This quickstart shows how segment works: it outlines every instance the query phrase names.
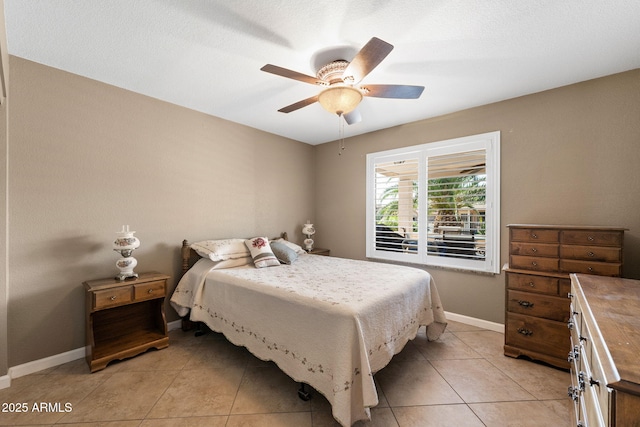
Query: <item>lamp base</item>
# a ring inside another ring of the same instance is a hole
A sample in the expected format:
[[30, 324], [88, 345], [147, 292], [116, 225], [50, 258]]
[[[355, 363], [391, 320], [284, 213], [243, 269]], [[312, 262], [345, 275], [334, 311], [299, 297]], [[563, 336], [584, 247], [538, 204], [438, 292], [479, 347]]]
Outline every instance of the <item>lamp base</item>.
[[314, 240], [310, 238], [308, 238], [304, 240], [305, 249], [308, 251], [311, 251], [313, 248]]
[[115, 279], [119, 281], [124, 281], [128, 279], [138, 278], [139, 277], [137, 273], [128, 274], [122, 273], [116, 276], [115, 275]]
[[137, 266], [137, 261], [134, 257], [128, 256], [127, 257], [120, 259], [116, 262], [116, 266], [120, 272], [115, 278], [120, 281], [125, 280], [129, 278], [137, 278], [139, 275], [132, 270]]

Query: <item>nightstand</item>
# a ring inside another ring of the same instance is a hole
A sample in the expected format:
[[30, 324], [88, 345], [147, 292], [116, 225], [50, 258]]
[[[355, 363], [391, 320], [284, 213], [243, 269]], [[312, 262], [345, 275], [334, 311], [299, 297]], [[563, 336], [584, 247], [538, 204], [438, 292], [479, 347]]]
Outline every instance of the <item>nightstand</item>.
[[309, 251], [307, 251], [307, 253], [316, 255], [329, 256], [330, 256], [330, 249], [320, 248], [314, 248]]
[[169, 276], [152, 272], [140, 274], [136, 279], [121, 281], [111, 278], [83, 282], [86, 298], [86, 338], [87, 348], [86, 359], [92, 372], [104, 369], [110, 361], [132, 357], [144, 352], [151, 348], [161, 349], [167, 347], [169, 342], [164, 306]]

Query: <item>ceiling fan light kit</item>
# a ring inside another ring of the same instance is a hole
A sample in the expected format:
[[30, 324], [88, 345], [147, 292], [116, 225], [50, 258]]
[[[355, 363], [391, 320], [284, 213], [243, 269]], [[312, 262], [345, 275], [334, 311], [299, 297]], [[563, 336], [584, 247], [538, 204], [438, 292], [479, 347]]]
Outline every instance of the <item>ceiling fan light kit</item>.
[[339, 86], [331, 86], [320, 93], [318, 97], [318, 101], [323, 108], [329, 112], [340, 116], [352, 112], [359, 104], [363, 98], [362, 92], [351, 86], [341, 85]]
[[[361, 118], [360, 114], [355, 111], [364, 96], [383, 98], [406, 99], [417, 99], [425, 88], [421, 86], [391, 85], [369, 85], [365, 87], [358, 87], [359, 82], [383, 61], [393, 49], [392, 45], [374, 36], [355, 56], [351, 62], [340, 59], [331, 62], [319, 68], [316, 78], [311, 76], [270, 64], [263, 66], [260, 70], [306, 83], [318, 85], [324, 88], [319, 94], [282, 108], [277, 111], [288, 113], [317, 102], [330, 113], [345, 117], [348, 125], [359, 122]], [[354, 113], [346, 118], [348, 113]]]

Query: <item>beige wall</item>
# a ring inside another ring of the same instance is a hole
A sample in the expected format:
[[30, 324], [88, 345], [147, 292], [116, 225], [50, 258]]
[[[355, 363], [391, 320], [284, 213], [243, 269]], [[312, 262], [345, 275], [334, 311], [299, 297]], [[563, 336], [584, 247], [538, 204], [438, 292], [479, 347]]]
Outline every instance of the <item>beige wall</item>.
[[[9, 367], [79, 348], [85, 345], [83, 281], [115, 275], [118, 255], [110, 249], [116, 233], [126, 223], [135, 231], [143, 244], [135, 253], [139, 272], [154, 270], [176, 276], [179, 269], [179, 246], [183, 238], [194, 239], [252, 236], [259, 234], [274, 235], [286, 230], [293, 238], [306, 219], [314, 217], [313, 147], [308, 145], [239, 125], [15, 57], [10, 57], [12, 83], [11, 88], [9, 174], [9, 235], [11, 243], [9, 257], [8, 330]], [[176, 313], [168, 309], [169, 320], [177, 319]]]
[[[625, 238], [625, 276], [640, 279], [640, 69], [628, 72], [426, 120], [347, 139], [345, 152], [339, 157], [337, 142], [316, 146], [316, 241], [318, 246], [331, 248], [333, 255], [354, 258], [365, 258], [365, 173], [367, 153], [493, 131], [501, 131], [501, 186], [501, 252], [502, 264], [508, 261], [506, 225], [512, 223], [564, 224], [620, 226], [630, 229]], [[500, 323], [504, 321], [504, 275], [487, 276], [432, 269], [428, 269], [433, 275], [447, 311]], [[429, 97], [428, 87], [423, 96]]]

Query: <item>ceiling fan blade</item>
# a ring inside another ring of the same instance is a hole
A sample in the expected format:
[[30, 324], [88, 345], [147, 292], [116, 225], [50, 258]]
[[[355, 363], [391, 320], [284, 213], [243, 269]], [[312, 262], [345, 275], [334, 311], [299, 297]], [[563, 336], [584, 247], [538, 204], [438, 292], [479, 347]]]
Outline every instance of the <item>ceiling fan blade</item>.
[[363, 85], [362, 87], [365, 91], [365, 96], [383, 98], [412, 99], [416, 99], [420, 97], [424, 89], [424, 86], [398, 85]]
[[352, 77], [354, 82], [348, 82], [351, 84], [357, 84], [377, 66], [381, 63], [388, 54], [395, 48], [390, 44], [380, 39], [373, 37], [356, 55], [349, 65], [345, 70], [342, 79]]
[[318, 101], [318, 95], [315, 95], [315, 96], [302, 100], [288, 106], [282, 108], [277, 111], [284, 113], [289, 113], [314, 103]]
[[359, 111], [357, 108], [355, 109], [349, 113], [343, 115], [345, 122], [349, 125], [351, 125], [359, 122], [363, 119]]
[[261, 68], [261, 70], [270, 73], [284, 77], [296, 80], [315, 85], [321, 83], [320, 80], [315, 77], [304, 74], [291, 70], [274, 65], [268, 64]]

